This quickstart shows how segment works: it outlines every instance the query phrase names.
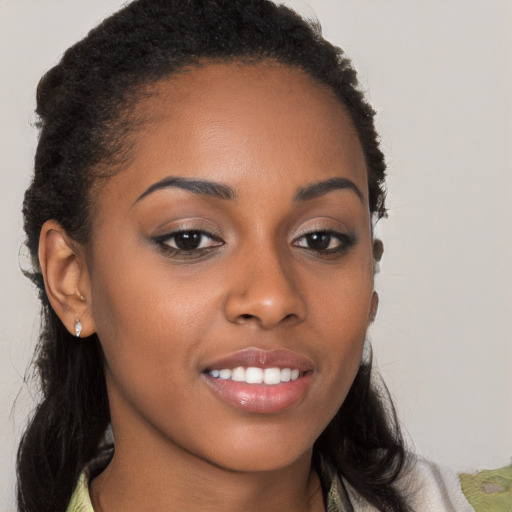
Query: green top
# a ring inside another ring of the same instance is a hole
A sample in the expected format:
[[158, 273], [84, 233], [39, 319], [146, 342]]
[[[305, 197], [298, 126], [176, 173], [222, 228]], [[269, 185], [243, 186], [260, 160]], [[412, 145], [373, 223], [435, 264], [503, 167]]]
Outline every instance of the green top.
[[74, 491], [69, 504], [65, 512], [94, 512], [90, 498], [88, 487], [88, 479], [85, 472], [80, 475], [78, 483]]
[[487, 470], [481, 471], [475, 474], [461, 474], [460, 479], [463, 493], [476, 512], [512, 512], [512, 465], [496, 470]]

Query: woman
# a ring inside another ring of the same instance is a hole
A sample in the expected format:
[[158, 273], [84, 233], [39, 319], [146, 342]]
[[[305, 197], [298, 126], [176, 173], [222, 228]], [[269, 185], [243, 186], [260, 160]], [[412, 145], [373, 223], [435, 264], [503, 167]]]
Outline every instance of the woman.
[[[293, 12], [266, 1], [199, 1], [137, 0], [110, 18], [65, 53], [62, 61], [45, 75], [38, 88], [39, 139], [34, 179], [24, 198], [25, 230], [45, 313], [38, 362], [44, 396], [21, 442], [18, 459], [20, 511], [33, 510], [167, 510], [221, 509], [226, 510], [411, 510], [431, 506], [472, 510], [451, 481], [437, 478], [436, 467], [407, 457], [394, 413], [381, 388], [370, 378], [371, 356], [363, 353], [366, 331], [376, 314], [379, 299], [373, 288], [374, 269], [382, 253], [382, 244], [373, 238], [373, 223], [385, 214], [383, 186], [385, 167], [373, 123], [373, 112], [362, 96], [349, 61]], [[115, 449], [107, 447], [111, 423]]]

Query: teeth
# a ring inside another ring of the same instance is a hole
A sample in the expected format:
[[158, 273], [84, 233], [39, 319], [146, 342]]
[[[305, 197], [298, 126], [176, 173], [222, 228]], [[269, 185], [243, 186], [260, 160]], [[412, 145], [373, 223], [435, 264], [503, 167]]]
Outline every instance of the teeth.
[[285, 368], [281, 370], [281, 373], [280, 378], [281, 382], [289, 382], [291, 379], [291, 369], [287, 368]]
[[222, 369], [221, 371], [220, 369], [219, 375], [220, 379], [230, 379], [232, 374], [232, 371], [229, 369]]
[[245, 374], [245, 379], [246, 383], [261, 384], [263, 381], [263, 371], [261, 368], [253, 367], [248, 367]]
[[242, 367], [237, 367], [232, 370], [231, 375], [231, 379], [234, 381], [245, 381], [245, 369]]
[[281, 372], [279, 368], [269, 368], [264, 370], [263, 375], [263, 380], [265, 384], [272, 385], [279, 384], [281, 381]]
[[293, 381], [299, 378], [300, 374], [298, 369], [285, 368], [281, 369], [276, 367], [263, 369], [256, 367], [251, 367], [245, 368], [241, 367], [230, 369], [212, 370], [208, 372], [211, 377], [227, 380], [232, 380], [238, 382], [245, 382], [249, 384], [257, 384], [276, 385], [282, 383]]

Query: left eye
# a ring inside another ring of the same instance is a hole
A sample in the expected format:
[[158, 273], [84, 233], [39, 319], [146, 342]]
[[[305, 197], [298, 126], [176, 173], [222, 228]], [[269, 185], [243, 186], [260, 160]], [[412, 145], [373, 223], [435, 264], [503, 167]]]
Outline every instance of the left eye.
[[210, 234], [203, 231], [195, 230], [190, 230], [186, 231], [180, 231], [163, 236], [158, 238], [158, 242], [167, 249], [178, 251], [189, 252], [200, 250], [222, 245], [222, 241]]
[[303, 248], [318, 252], [331, 253], [341, 252], [346, 249], [354, 243], [353, 238], [346, 234], [329, 231], [319, 231], [317, 232], [313, 232], [306, 234], [295, 240], [294, 245]]

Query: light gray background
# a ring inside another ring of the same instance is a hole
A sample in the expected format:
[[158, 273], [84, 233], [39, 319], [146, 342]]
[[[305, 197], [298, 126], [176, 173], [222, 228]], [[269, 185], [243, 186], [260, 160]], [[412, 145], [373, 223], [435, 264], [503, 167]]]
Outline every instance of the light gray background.
[[[386, 249], [377, 286], [382, 300], [377, 321], [371, 332], [377, 363], [392, 392], [406, 432], [418, 452], [457, 470], [502, 466], [512, 457], [512, 210], [510, 198], [512, 193], [512, 61], [511, 0], [313, 0], [288, 2], [308, 16], [318, 15], [327, 38], [344, 48], [357, 67], [364, 88], [379, 113], [378, 126], [389, 165], [389, 219], [380, 223], [378, 230]], [[72, 43], [86, 34], [87, 30], [121, 5], [120, 0], [0, 0], [0, 227], [0, 316], [0, 511], [13, 510], [15, 446], [32, 403], [30, 391], [23, 384], [23, 377], [38, 331], [38, 310], [32, 287], [19, 270], [28, 263], [21, 250], [23, 238], [20, 209], [24, 190], [28, 186], [36, 140], [33, 115], [34, 93], [38, 79]]]

